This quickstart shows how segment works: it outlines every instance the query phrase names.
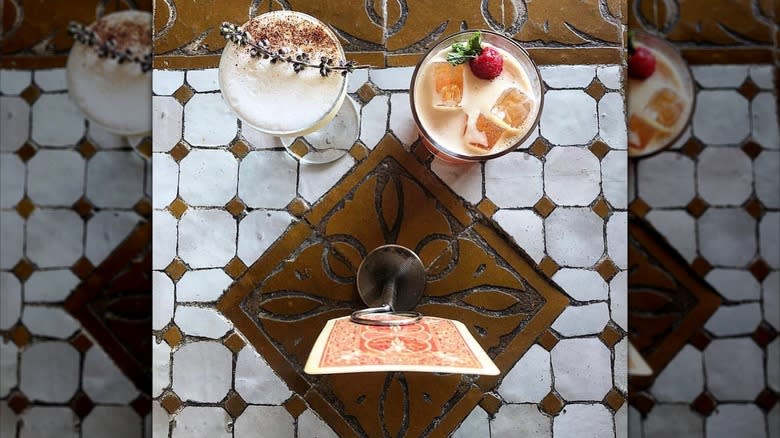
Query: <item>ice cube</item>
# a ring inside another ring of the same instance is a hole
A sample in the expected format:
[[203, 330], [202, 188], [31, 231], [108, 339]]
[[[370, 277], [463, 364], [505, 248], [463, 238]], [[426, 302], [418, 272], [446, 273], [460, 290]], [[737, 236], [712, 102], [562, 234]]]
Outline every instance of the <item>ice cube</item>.
[[685, 104], [673, 90], [669, 88], [662, 88], [653, 95], [645, 108], [646, 113], [650, 119], [666, 127], [671, 127], [675, 125], [685, 108]]
[[433, 70], [435, 94], [434, 99], [434, 106], [456, 107], [459, 106], [463, 95], [464, 71], [464, 64], [453, 66], [446, 62], [437, 62], [432, 65]]
[[510, 126], [514, 128], [518, 128], [523, 124], [530, 113], [533, 105], [532, 100], [524, 93], [517, 88], [507, 88], [500, 96], [490, 111], [499, 119], [502, 120]]
[[629, 148], [637, 150], [644, 150], [656, 135], [657, 131], [656, 127], [640, 116], [632, 114], [629, 120], [629, 131], [628, 136]]
[[475, 123], [470, 123], [468, 117], [465, 135], [467, 142], [473, 146], [483, 149], [488, 150], [492, 149], [504, 133], [506, 129], [486, 116], [480, 113], [476, 119]]

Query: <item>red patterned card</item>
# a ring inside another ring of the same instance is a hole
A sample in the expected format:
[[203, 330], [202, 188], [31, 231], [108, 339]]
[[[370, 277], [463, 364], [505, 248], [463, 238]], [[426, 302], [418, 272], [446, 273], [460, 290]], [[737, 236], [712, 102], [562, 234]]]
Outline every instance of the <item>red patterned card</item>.
[[[463, 324], [457, 321], [432, 317], [425, 317], [413, 324], [398, 326], [387, 326], [355, 324], [347, 316], [328, 321], [318, 338], [307, 361], [304, 371], [309, 374], [327, 374], [369, 372], [408, 371], [497, 375], [499, 370]], [[392, 318], [389, 314], [375, 317]]]

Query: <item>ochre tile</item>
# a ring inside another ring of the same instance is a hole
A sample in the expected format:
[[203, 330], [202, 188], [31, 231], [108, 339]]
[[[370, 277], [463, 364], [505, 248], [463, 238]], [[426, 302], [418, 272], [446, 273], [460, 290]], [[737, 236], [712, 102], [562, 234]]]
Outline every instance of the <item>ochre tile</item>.
[[362, 142], [356, 141], [354, 145], [350, 148], [349, 153], [357, 162], [359, 162], [367, 157], [369, 153], [369, 151]]
[[357, 91], [358, 96], [363, 103], [368, 103], [371, 99], [382, 92], [373, 84], [368, 82], [359, 87]]
[[187, 204], [179, 197], [178, 197], [168, 205], [167, 209], [176, 219], [180, 219], [187, 210], [188, 208]]
[[555, 333], [550, 329], [546, 329], [538, 338], [536, 342], [548, 351], [551, 351], [559, 341], [559, 339]]
[[29, 143], [26, 143], [15, 152], [18, 156], [23, 162], [27, 162], [31, 158], [37, 153], [37, 149], [33, 145]]
[[589, 146], [589, 150], [600, 160], [602, 160], [610, 150], [609, 146], [601, 140], [596, 140]]
[[605, 396], [602, 402], [613, 410], [613, 412], [617, 412], [625, 401], [625, 397], [617, 388], [613, 387]]
[[736, 90], [748, 100], [752, 100], [755, 96], [760, 90], [758, 86], [749, 78]]
[[235, 279], [242, 275], [246, 271], [247, 267], [240, 258], [236, 256], [232, 259], [225, 265], [224, 270], [231, 278]]
[[623, 332], [614, 325], [614, 323], [610, 322], [605, 327], [600, 334], [599, 337], [606, 346], [610, 348], [614, 347], [624, 336]]
[[83, 353], [87, 351], [93, 344], [87, 335], [80, 331], [77, 335], [73, 336], [69, 341], [70, 344], [80, 352]]
[[542, 137], [538, 137], [532, 144], [529, 148], [528, 151], [535, 156], [540, 159], [545, 156], [549, 152], [550, 148], [546, 141]]
[[759, 200], [753, 197], [743, 205], [743, 209], [754, 218], [759, 219], [764, 215], [765, 209], [763, 205]]
[[717, 406], [717, 402], [710, 392], [705, 390], [692, 402], [691, 407], [696, 411], [704, 416], [708, 416], [715, 410]]
[[544, 218], [548, 217], [557, 206], [545, 195], [534, 205], [534, 209], [538, 214]]
[[417, 141], [412, 147], [412, 152], [419, 161], [423, 163], [427, 163], [433, 156], [429, 149], [420, 141]]
[[152, 407], [152, 400], [146, 394], [141, 394], [133, 400], [130, 405], [137, 414], [142, 418], [146, 417], [151, 411]]
[[498, 411], [503, 403], [501, 398], [496, 394], [491, 392], [485, 394], [479, 404], [488, 414], [492, 418]]
[[776, 404], [778, 400], [777, 392], [767, 387], [759, 393], [754, 402], [758, 406], [765, 412], [769, 413]]
[[643, 415], [647, 415], [653, 408], [655, 404], [655, 399], [648, 393], [644, 391], [638, 392], [630, 391], [628, 396], [629, 404], [639, 411]]
[[[314, 2], [306, 0], [288, 0], [289, 9], [310, 14], [342, 32], [343, 44], [346, 50], [360, 49], [367, 50], [381, 44], [383, 37], [382, 23], [381, 19], [382, 7], [378, 2], [369, 3], [365, 5], [373, 4], [373, 11], [367, 12], [368, 6], [356, 7], [355, 3], [349, 0], [334, 0], [326, 2]], [[271, 2], [271, 9], [276, 11], [280, 6], [280, 2]]]
[[539, 405], [542, 411], [543, 411], [549, 415], [554, 416], [558, 414], [564, 407], [564, 403], [560, 396], [553, 390], [544, 397], [541, 401]]
[[236, 158], [240, 160], [244, 158], [250, 151], [250, 149], [246, 142], [242, 140], [236, 140], [228, 149]]
[[701, 216], [709, 207], [708, 203], [699, 197], [697, 196], [691, 201], [687, 204], [686, 208], [690, 215], [697, 218]]
[[598, 79], [594, 78], [592, 82], [585, 88], [586, 93], [592, 97], [598, 102], [605, 93], [606, 93], [606, 89], [602, 83]]
[[170, 156], [178, 163], [185, 157], [189, 154], [190, 149], [185, 142], [181, 141], [174, 146], [169, 152]]
[[419, 61], [422, 57], [422, 52], [417, 54], [388, 54], [386, 57], [386, 63], [388, 67], [416, 66]]
[[22, 92], [20, 95], [31, 107], [40, 96], [42, 94], [40, 89], [33, 83], [24, 90]]
[[[501, 26], [500, 4], [496, 1], [490, 4], [493, 15], [488, 19], [482, 13], [480, 0], [463, 0], [454, 7], [449, 7], [443, 10], [441, 3], [435, 0], [417, 0], [413, 2], [407, 2], [407, 12], [404, 24], [399, 2], [388, 2], [387, 9], [388, 39], [386, 45], [388, 52], [402, 51], [407, 52], [425, 52], [424, 47], [431, 47], [438, 40], [446, 36], [464, 29], [491, 29], [490, 20], [494, 25]], [[409, 50], [418, 46], [418, 50]]]
[[771, 269], [763, 259], [759, 258], [750, 265], [749, 269], [752, 274], [759, 282], [763, 281], [770, 272]]
[[161, 397], [160, 402], [163, 408], [170, 414], [174, 414], [182, 405], [182, 400], [172, 391], [170, 391]]
[[634, 216], [640, 218], [644, 218], [651, 208], [645, 201], [638, 197], [633, 201], [631, 202], [628, 209], [632, 214]]
[[539, 262], [539, 267], [548, 277], [552, 277], [561, 267], [550, 257], [546, 256]]
[[[749, 0], [740, 0], [725, 2], [713, 2], [705, 0], [685, 0], [674, 8], [666, 9], [664, 2], [656, 2], [662, 9], [658, 11], [659, 22], [671, 24], [666, 37], [673, 42], [687, 42], [691, 41], [708, 45], [745, 45], [747, 40], [754, 44], [771, 44], [773, 37], [772, 26], [753, 13], [753, 2]], [[739, 30], [737, 32], [728, 30]]]
[[622, 43], [622, 29], [620, 25], [610, 20], [602, 15], [598, 0], [565, 0], [554, 4], [546, 2], [529, 2], [526, 6], [525, 23], [522, 23], [521, 14], [513, 3], [505, 3], [504, 20], [510, 34], [517, 32], [514, 37], [522, 41], [541, 41], [545, 43], [555, 42], [567, 44], [580, 44], [585, 41], [616, 43]]
[[70, 207], [84, 219], [89, 219], [92, 215], [94, 207], [90, 201], [86, 197], [82, 197]]
[[95, 405], [93, 401], [83, 391], [79, 390], [73, 397], [70, 402], [69, 406], [74, 413], [81, 419], [85, 418], [92, 410]]
[[231, 391], [230, 395], [227, 398], [224, 403], [224, 407], [227, 412], [235, 419], [239, 417], [243, 412], [247, 406], [247, 404], [244, 400], [238, 393]]
[[696, 348], [701, 351], [702, 351], [711, 343], [712, 339], [708, 332], [702, 328], [695, 333], [689, 338], [688, 342]]
[[174, 324], [167, 329], [163, 335], [163, 338], [170, 347], [174, 348], [179, 345], [183, 338], [183, 336], [179, 328]]
[[172, 11], [165, 0], [155, 0], [154, 28], [156, 36], [154, 40], [155, 54], [171, 53], [192, 55], [213, 53], [221, 49], [225, 45], [225, 40], [219, 33], [219, 26], [224, 20], [242, 25], [249, 17], [249, 13], [252, 2], [248, 0], [243, 0], [226, 3], [215, 0], [207, 0], [196, 3], [184, 2], [173, 2], [175, 7]]
[[596, 266], [596, 270], [606, 282], [609, 282], [619, 271], [618, 267], [607, 257], [600, 262]]
[[187, 272], [188, 268], [179, 258], [174, 258], [165, 269], [165, 271], [170, 278], [175, 282], [176, 282]]
[[76, 148], [77, 151], [87, 160], [94, 156], [97, 152], [97, 147], [85, 138], [80, 142]]
[[143, 217], [149, 219], [152, 213], [152, 204], [150, 198], [145, 197], [140, 200], [133, 206], [133, 210], [138, 214]]
[[306, 402], [299, 396], [294, 394], [294, 395], [284, 402], [283, 405], [290, 415], [294, 418], [298, 418], [307, 408]]
[[744, 144], [741, 148], [750, 158], [754, 160], [763, 150], [760, 145], [753, 141], [749, 141]]
[[92, 273], [95, 268], [93, 264], [85, 257], [81, 257], [71, 268], [71, 271], [78, 277], [83, 280]]
[[246, 344], [242, 337], [234, 331], [229, 335], [228, 335], [223, 342], [224, 345], [234, 353], [238, 353]]
[[699, 256], [691, 262], [691, 267], [698, 275], [703, 277], [712, 269], [712, 265], [703, 257]]
[[152, 152], [152, 142], [151, 137], [145, 137], [135, 148], [138, 153], [147, 158], [151, 158]]
[[23, 324], [19, 323], [13, 327], [10, 331], [10, 338], [14, 343], [17, 347], [22, 348], [30, 342], [31, 338], [31, 334]]
[[29, 218], [30, 214], [35, 210], [35, 206], [29, 197], [25, 195], [23, 199], [19, 201], [15, 207], [15, 209], [19, 215], [26, 219]]
[[603, 198], [604, 197], [599, 197], [593, 204], [591, 207], [591, 210], [603, 219], [607, 218], [611, 212], [611, 209], [609, 205]]
[[762, 321], [753, 333], [752, 338], [760, 347], [766, 349], [769, 344], [777, 337], [777, 332], [767, 321]]
[[7, 401], [8, 405], [16, 414], [20, 414], [27, 409], [30, 403], [25, 395], [19, 391], [13, 391], [8, 397]]
[[691, 137], [681, 148], [681, 151], [690, 158], [695, 159], [701, 153], [705, 146], [697, 139], [695, 137]]
[[236, 196], [232, 199], [225, 205], [225, 209], [235, 218], [239, 219], [239, 218], [243, 217], [244, 213], [246, 209], [246, 206], [241, 199]]
[[309, 151], [309, 147], [307, 143], [303, 138], [299, 137], [292, 143], [288, 149], [294, 155], [299, 158], [305, 156]]
[[488, 198], [484, 198], [483, 200], [478, 203], [476, 207], [481, 213], [487, 217], [492, 217], [495, 212], [498, 211], [498, 207]]
[[303, 216], [307, 212], [308, 212], [310, 207], [308, 203], [304, 199], [300, 197], [296, 197], [286, 206], [286, 210], [292, 215], [299, 218]]
[[187, 84], [183, 84], [173, 93], [173, 97], [183, 106], [190, 100], [195, 93], [191, 87]]
[[11, 270], [20, 282], [25, 282], [32, 274], [36, 270], [36, 266], [30, 262], [26, 258], [22, 258]]

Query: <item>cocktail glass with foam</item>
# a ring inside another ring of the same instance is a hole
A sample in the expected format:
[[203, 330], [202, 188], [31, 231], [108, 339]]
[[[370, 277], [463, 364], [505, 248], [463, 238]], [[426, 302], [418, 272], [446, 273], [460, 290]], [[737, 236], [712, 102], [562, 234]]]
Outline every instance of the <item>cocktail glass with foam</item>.
[[[246, 38], [246, 42], [229, 40], [221, 56], [219, 68], [219, 83], [225, 101], [244, 124], [264, 133], [279, 137], [289, 153], [302, 162], [311, 163], [325, 163], [341, 158], [353, 145], [359, 133], [359, 113], [356, 105], [347, 94], [347, 77], [340, 68], [345, 56], [337, 37], [329, 27], [314, 17], [296, 11], [274, 11], [254, 17], [239, 27], [241, 38]], [[321, 64], [327, 59], [325, 66], [333, 69], [326, 72], [311, 65]], [[299, 69], [298, 64], [308, 65]]]
[[468, 30], [451, 35], [429, 50], [417, 65], [412, 78], [410, 93], [412, 113], [424, 145], [437, 157], [449, 162], [464, 163], [488, 160], [505, 154], [515, 149], [525, 141], [538, 123], [543, 102], [543, 86], [538, 70], [526, 51], [515, 41], [496, 33], [484, 30], [480, 31], [483, 45], [494, 48], [503, 57], [503, 70], [497, 77], [487, 80], [478, 78], [470, 69], [468, 64], [452, 65], [447, 62], [447, 55], [454, 43], [468, 41], [476, 31]]

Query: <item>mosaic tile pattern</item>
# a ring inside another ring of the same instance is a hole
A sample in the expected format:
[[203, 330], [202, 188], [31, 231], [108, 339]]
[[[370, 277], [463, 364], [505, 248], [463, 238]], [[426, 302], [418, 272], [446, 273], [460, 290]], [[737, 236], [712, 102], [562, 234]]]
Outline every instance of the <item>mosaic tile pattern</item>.
[[[313, 428], [328, 436], [422, 435], [483, 436], [568, 436], [584, 415], [592, 419], [590, 427], [597, 436], [611, 436], [627, 416], [626, 345], [626, 138], [621, 66], [573, 65], [541, 68], [548, 90], [539, 129], [520, 149], [490, 162], [456, 167], [433, 159], [417, 138], [407, 99], [411, 68], [376, 69], [350, 75], [349, 92], [359, 103], [362, 116], [360, 138], [343, 159], [327, 165], [302, 165], [289, 157], [276, 139], [241, 125], [222, 101], [216, 82], [217, 69], [154, 70], [154, 230], [153, 279], [155, 312], [153, 389], [156, 436], [176, 436], [185, 431], [271, 429], [285, 436], [308, 436]], [[312, 377], [300, 372], [309, 348], [326, 320], [362, 307], [351, 279], [362, 257], [376, 245], [395, 241], [417, 250], [428, 267], [429, 286], [420, 308], [424, 313], [463, 320], [501, 368], [500, 377], [434, 376], [397, 373]]]
[[697, 102], [691, 127], [670, 150], [631, 163], [629, 169], [630, 211], [645, 220], [663, 236], [695, 274], [708, 283], [723, 301], [709, 319], [700, 323], [688, 340], [680, 339], [675, 353], [651, 380], [642, 383], [644, 391], [632, 393], [628, 428], [632, 436], [649, 437], [659, 435], [710, 436], [716, 433], [750, 436], [773, 436], [780, 427], [779, 406], [777, 402], [779, 360], [777, 331], [780, 326], [780, 291], [778, 231], [780, 220], [780, 159], [777, 117], [776, 90], [773, 86], [773, 65], [705, 65], [691, 67], [698, 87]]
[[349, 59], [376, 67], [414, 65], [426, 50], [448, 35], [466, 28], [482, 28], [499, 32], [523, 42], [537, 62], [559, 64], [582, 64], [621, 63], [624, 44], [623, 37], [626, 20], [625, 2], [614, 0], [569, 0], [548, 4], [544, 2], [521, 2], [506, 0], [462, 0], [454, 8], [442, 8], [440, 2], [433, 0], [367, 0], [361, 1], [331, 0], [319, 2], [300, 0], [285, 1], [275, 0], [220, 2], [215, 1], [195, 2], [171, 0], [156, 0], [155, 5], [155, 66], [162, 69], [216, 67], [224, 41], [218, 32], [220, 23], [225, 20], [241, 24], [250, 17], [272, 10], [291, 9], [312, 15], [331, 25], [340, 38]]
[[0, 327], [2, 355], [0, 403], [3, 436], [46, 436], [54, 431], [60, 436], [104, 436], [119, 428], [129, 437], [142, 437], [150, 422], [149, 365], [144, 364], [144, 353], [150, 349], [148, 313], [151, 285], [142, 280], [150, 268], [150, 218], [152, 212], [150, 166], [151, 138], [134, 139], [135, 147], [89, 123], [68, 98], [64, 68], [27, 70], [0, 70], [0, 103], [2, 122], [0, 141], [2, 248], [0, 252], [0, 281], [3, 293]]

